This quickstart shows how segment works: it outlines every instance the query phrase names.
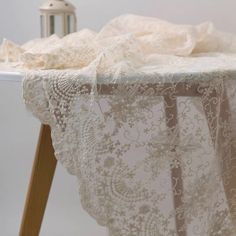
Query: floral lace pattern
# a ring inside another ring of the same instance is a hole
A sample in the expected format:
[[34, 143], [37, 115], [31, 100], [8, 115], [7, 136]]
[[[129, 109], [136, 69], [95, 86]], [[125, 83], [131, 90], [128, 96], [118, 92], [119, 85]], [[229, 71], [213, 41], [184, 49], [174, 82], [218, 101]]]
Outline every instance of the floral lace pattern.
[[[212, 25], [208, 23], [197, 26], [177, 26], [156, 19], [133, 16], [124, 16], [111, 21], [98, 35], [85, 30], [76, 36], [81, 48], [75, 51], [66, 47], [65, 38], [61, 46], [53, 46], [39, 55], [37, 51], [23, 52], [21, 59], [31, 71], [26, 71], [23, 86], [24, 97], [26, 105], [42, 122], [51, 126], [53, 143], [57, 159], [67, 168], [70, 173], [78, 177], [80, 195], [83, 207], [100, 224], [107, 227], [111, 236], [236, 236], [236, 230], [236, 55], [229, 52], [234, 52], [236, 43], [234, 37], [215, 31]], [[76, 40], [72, 42], [71, 47], [76, 47]], [[61, 43], [56, 37], [49, 39]], [[69, 64], [74, 69], [66, 69]], [[30, 43], [24, 48], [31, 48]], [[51, 70], [34, 70], [38, 68]], [[86, 37], [90, 39], [87, 44]]]
[[[82, 205], [100, 224], [109, 227], [110, 236], [146, 236], [193, 235], [213, 236], [218, 235], [231, 236], [235, 235], [236, 205], [236, 177], [235, 173], [236, 163], [236, 143], [234, 122], [235, 110], [233, 110], [236, 92], [234, 79], [235, 73], [224, 73], [214, 74], [213, 78], [202, 77], [194, 80], [189, 73], [189, 79], [181, 79], [176, 78], [175, 82], [161, 83], [99, 84], [95, 87], [76, 72], [55, 71], [28, 72], [24, 84], [24, 97], [29, 108], [39, 117], [51, 126], [53, 142], [56, 156], [71, 173], [78, 176]], [[174, 80], [166, 75], [167, 80]]]

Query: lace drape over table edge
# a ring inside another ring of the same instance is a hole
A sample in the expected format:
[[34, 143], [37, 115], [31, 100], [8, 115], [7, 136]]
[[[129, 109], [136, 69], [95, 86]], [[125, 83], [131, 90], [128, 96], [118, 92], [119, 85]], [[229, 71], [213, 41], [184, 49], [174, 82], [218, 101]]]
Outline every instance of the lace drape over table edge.
[[[0, 50], [0, 61], [7, 59], [33, 71], [26, 71], [23, 86], [24, 98], [27, 106], [42, 122], [51, 126], [53, 143], [56, 157], [70, 172], [78, 177], [81, 199], [84, 209], [102, 225], [108, 227], [110, 236], [192, 236], [196, 235], [207, 236], [234, 236], [236, 231], [236, 182], [235, 178], [236, 157], [235, 153], [236, 137], [236, 88], [235, 84], [236, 66], [236, 36], [218, 32], [210, 22], [195, 26], [171, 24], [157, 19], [126, 15], [117, 18], [108, 23], [99, 33], [84, 30], [60, 39], [55, 36], [42, 40], [32, 41], [21, 47], [6, 40]], [[61, 69], [43, 71], [38, 69]]]
[[[110, 212], [115, 199], [108, 200], [109, 210], [102, 203], [102, 207], [90, 202], [95, 195], [89, 192], [92, 185], [87, 182], [97, 182], [92, 184], [93, 190], [102, 186], [111, 176], [105, 178], [100, 176], [100, 184], [98, 176], [94, 179], [89, 175], [97, 173], [95, 160], [101, 158], [99, 152], [105, 155], [105, 150], [101, 151], [95, 144], [100, 146], [104, 139], [98, 140], [94, 137], [98, 127], [106, 126], [97, 114], [98, 110], [94, 109], [95, 105], [100, 99], [111, 100], [110, 105], [112, 109], [101, 116], [107, 116], [112, 115], [117, 127], [112, 129], [114, 133], [128, 122], [135, 124], [132, 109], [141, 113], [136, 122], [144, 122], [141, 114], [147, 112], [148, 108], [163, 103], [165, 108], [162, 112], [165, 119], [166, 131], [164, 135], [168, 135], [167, 143], [159, 144], [158, 149], [167, 148], [163, 153], [172, 153], [172, 157], [166, 159], [171, 163], [169, 167], [171, 173], [173, 197], [176, 213], [171, 215], [168, 221], [175, 215], [175, 224], [179, 233], [172, 228], [163, 233], [157, 226], [163, 224], [158, 220], [145, 230], [147, 222], [135, 230], [133, 235], [188, 235], [195, 235], [203, 227], [195, 228], [195, 232], [183, 227], [192, 223], [194, 217], [190, 215], [187, 202], [184, 196], [184, 184], [180, 179], [182, 167], [181, 158], [173, 157], [173, 153], [180, 152], [183, 156], [183, 149], [187, 152], [195, 145], [180, 145], [181, 127], [177, 122], [181, 117], [180, 108], [178, 112], [177, 100], [182, 97], [182, 103], [192, 103], [184, 108], [188, 110], [189, 119], [196, 119], [190, 111], [196, 109], [195, 114], [201, 113], [209, 130], [204, 142], [215, 150], [215, 159], [210, 161], [212, 170], [208, 174], [208, 178], [202, 174], [198, 184], [198, 190], [203, 196], [199, 199], [191, 199], [192, 202], [202, 200], [209, 201], [208, 197], [215, 193], [216, 189], [220, 192], [225, 194], [224, 203], [225, 209], [209, 215], [216, 218], [205, 232], [203, 228], [200, 235], [234, 235], [235, 229], [235, 182], [234, 169], [236, 165], [235, 160], [235, 140], [233, 135], [231, 115], [235, 113], [230, 109], [228, 96], [231, 100], [235, 95], [235, 89], [229, 84], [234, 82], [235, 72], [209, 73], [208, 78], [203, 74], [196, 77], [190, 75], [183, 79], [176, 79], [174, 84], [172, 75], [164, 87], [164, 82], [140, 84], [136, 83], [112, 84], [102, 84], [95, 86], [89, 83], [78, 75], [72, 76], [72, 72], [52, 71], [50, 77], [48, 72], [28, 73], [24, 82], [24, 90], [33, 92], [34, 99], [28, 97], [28, 93], [24, 94], [26, 102], [31, 100], [32, 104], [27, 104], [31, 110], [35, 109], [37, 117], [43, 117], [42, 122], [50, 123], [57, 158], [63, 163], [72, 174], [76, 174], [79, 178], [81, 199], [84, 207], [100, 224], [108, 226], [111, 235], [131, 235], [132, 228], [122, 229], [121, 222], [117, 223]], [[151, 214], [151, 209], [147, 199], [144, 205], [145, 194], [139, 200], [144, 204], [138, 209], [144, 209]], [[114, 161], [112, 157], [107, 156], [103, 162], [104, 166], [114, 166]], [[76, 145], [77, 151], [73, 150], [73, 144], [68, 149], [68, 140]], [[81, 173], [82, 169], [90, 169], [91, 173]], [[35, 92], [41, 95], [46, 92], [41, 98], [35, 96]], [[101, 104], [99, 109], [105, 109], [105, 104]], [[138, 97], [142, 97], [142, 101], [135, 101]], [[152, 146], [154, 139], [146, 146]], [[226, 86], [230, 92], [226, 96]], [[63, 91], [67, 91], [67, 96], [63, 96]], [[121, 170], [125, 171], [127, 167], [122, 166]], [[107, 153], [113, 154], [108, 147]], [[216, 186], [223, 182], [223, 187]], [[201, 122], [204, 127], [204, 122], [201, 117]], [[71, 122], [72, 127], [66, 127]], [[73, 140], [74, 134], [78, 139]], [[107, 138], [107, 133], [102, 135]], [[194, 188], [189, 197], [194, 193]], [[130, 198], [126, 201], [130, 204]], [[160, 101], [160, 97], [165, 98]], [[144, 118], [148, 120], [152, 118]], [[90, 176], [90, 180], [86, 179]], [[101, 199], [98, 201], [106, 201]]]

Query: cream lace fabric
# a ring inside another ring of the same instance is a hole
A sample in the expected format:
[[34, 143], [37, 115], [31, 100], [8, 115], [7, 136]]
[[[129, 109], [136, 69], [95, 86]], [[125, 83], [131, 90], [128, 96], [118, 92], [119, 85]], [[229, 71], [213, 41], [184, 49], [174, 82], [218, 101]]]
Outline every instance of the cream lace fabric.
[[198, 26], [176, 25], [156, 19], [140, 16], [126, 15], [113, 19], [98, 33], [86, 29], [60, 39], [56, 36], [30, 42], [20, 47], [5, 39], [0, 51], [0, 59], [17, 62], [20, 67], [27, 68], [23, 85], [24, 98], [27, 106], [42, 122], [51, 126], [53, 143], [57, 159], [67, 168], [70, 173], [78, 177], [80, 195], [83, 207], [100, 224], [107, 227], [111, 236], [236, 236], [236, 54], [236, 36], [216, 31], [211, 23], [204, 23]]

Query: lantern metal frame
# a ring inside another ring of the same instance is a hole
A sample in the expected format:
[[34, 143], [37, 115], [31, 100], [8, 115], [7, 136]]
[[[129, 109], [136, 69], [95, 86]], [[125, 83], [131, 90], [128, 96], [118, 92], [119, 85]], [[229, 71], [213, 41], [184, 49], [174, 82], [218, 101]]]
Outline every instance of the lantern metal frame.
[[[62, 28], [61, 31], [61, 35], [57, 35], [62, 37], [70, 33], [76, 32], [77, 30], [77, 22], [75, 10], [76, 10], [75, 6], [70, 3], [70, 2], [63, 0], [49, 0], [43, 4], [40, 8], [40, 17], [41, 33], [41, 37], [48, 37], [53, 34], [56, 33], [55, 30], [55, 17], [60, 17], [61, 19], [61, 24]], [[72, 23], [73, 25], [70, 24]]]

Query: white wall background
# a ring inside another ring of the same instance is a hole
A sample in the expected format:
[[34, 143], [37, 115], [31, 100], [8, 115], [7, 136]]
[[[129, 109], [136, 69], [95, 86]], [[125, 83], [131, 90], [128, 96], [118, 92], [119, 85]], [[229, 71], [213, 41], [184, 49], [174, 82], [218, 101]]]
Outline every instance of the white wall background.
[[[189, 23], [194, 24], [209, 20], [214, 22], [219, 29], [227, 31], [236, 32], [235, 18], [236, 0], [71, 0], [77, 7], [77, 12], [79, 20], [79, 28], [88, 27], [97, 30], [107, 21], [115, 16], [126, 13], [131, 13], [154, 16], [178, 23]], [[5, 37], [19, 43], [22, 43], [28, 40], [39, 36], [39, 15], [38, 8], [45, 0], [0, 0], [0, 40]]]
[[[18, 230], [33, 159], [34, 152], [40, 123], [26, 112], [21, 97], [21, 88], [20, 83], [4, 82], [0, 80], [0, 235], [5, 236], [14, 236], [18, 235]], [[236, 16], [235, 12], [236, 8], [236, 0], [115, 0], [73, 0], [73, 2], [78, 8], [77, 13], [79, 21], [79, 28], [91, 28], [97, 30], [108, 20], [118, 15], [126, 13], [132, 13], [159, 17], [177, 23], [186, 23], [195, 24], [208, 20], [213, 21], [218, 28], [225, 31], [236, 32]], [[107, 235], [105, 229], [97, 225], [81, 208], [77, 192], [76, 179], [67, 174], [62, 167], [58, 166], [41, 233], [42, 236], [103, 236]], [[0, 40], [5, 37], [18, 43], [22, 43], [39, 36], [39, 15], [38, 8], [44, 0], [7, 0], [0, 0]]]

